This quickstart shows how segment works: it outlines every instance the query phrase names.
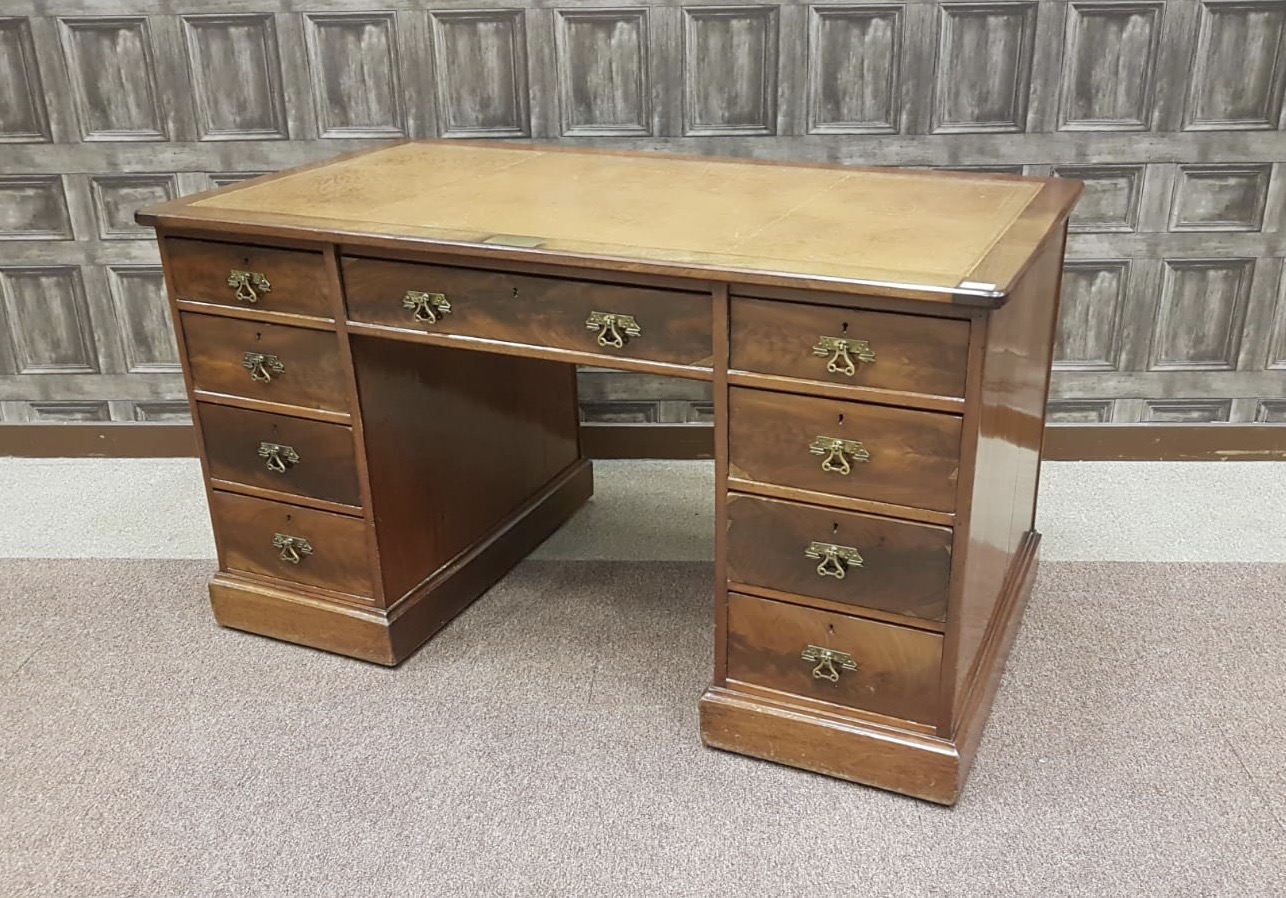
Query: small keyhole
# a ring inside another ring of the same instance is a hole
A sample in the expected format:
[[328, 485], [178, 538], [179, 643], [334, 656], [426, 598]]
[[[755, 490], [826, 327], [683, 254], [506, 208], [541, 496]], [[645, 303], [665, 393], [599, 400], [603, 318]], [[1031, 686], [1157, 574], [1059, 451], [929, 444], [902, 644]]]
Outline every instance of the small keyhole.
[[832, 534], [834, 535], [838, 533], [838, 524], [837, 522], [833, 522], [833, 527]]
[[292, 518], [292, 514], [287, 514], [286, 517], [286, 521], [287, 523], [291, 522]]
[[842, 322], [841, 333], [847, 333], [848, 327], [848, 322]]
[[845, 417], [843, 413], [839, 413], [837, 421], [838, 421], [838, 425], [843, 426]]
[[828, 624], [827, 628], [830, 635], [834, 635], [835, 630], [834, 629], [834, 625], [832, 624]]
[[255, 339], [256, 342], [260, 342], [262, 337], [262, 335], [260, 332], [256, 332]]
[[517, 299], [519, 295], [519, 291], [517, 287], [513, 287], [512, 290], [512, 298]]

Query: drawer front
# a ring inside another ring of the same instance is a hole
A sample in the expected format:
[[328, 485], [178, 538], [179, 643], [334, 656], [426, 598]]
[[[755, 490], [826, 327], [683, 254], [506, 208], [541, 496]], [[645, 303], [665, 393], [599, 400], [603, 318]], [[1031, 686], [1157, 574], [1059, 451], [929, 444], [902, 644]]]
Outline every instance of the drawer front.
[[[602, 284], [345, 256], [343, 270], [349, 317], [356, 321], [427, 332], [472, 336], [505, 342], [683, 365], [710, 367], [712, 363], [711, 301], [705, 294]], [[588, 325], [592, 316], [628, 316], [637, 327], [637, 335], [630, 336], [630, 321]], [[450, 306], [449, 312], [440, 311], [441, 296]], [[422, 299], [408, 298], [408, 292], [424, 294]], [[405, 305], [421, 302], [418, 310]]]
[[736, 582], [937, 621], [946, 617], [951, 555], [951, 529], [857, 513], [836, 511], [788, 502], [734, 494], [728, 498], [728, 579]]
[[[775, 690], [931, 725], [935, 724], [942, 642], [938, 634], [732, 593], [728, 596], [728, 678]], [[856, 669], [847, 669], [842, 658], [823, 661], [817, 649], [839, 651], [850, 657]]]
[[350, 427], [200, 402], [198, 408], [211, 478], [360, 507], [361, 503], [356, 464], [353, 434]]
[[[216, 491], [212, 494], [211, 512], [216, 536], [224, 552], [224, 562], [228, 570], [261, 575], [369, 598], [373, 593], [366, 537], [366, 525], [362, 519], [288, 505], [276, 502]], [[289, 537], [296, 541], [288, 549], [279, 537]], [[283, 555], [299, 558], [297, 562], [288, 561]]]
[[[181, 317], [195, 389], [310, 408], [344, 412], [348, 410], [346, 382], [339, 365], [337, 338], [335, 333], [184, 312]], [[247, 367], [247, 355], [252, 363], [262, 356], [260, 372]]]
[[[946, 512], [954, 511], [962, 424], [959, 416], [731, 387], [729, 411], [731, 477], [821, 492]], [[870, 459], [859, 461], [860, 454], [847, 447], [833, 454], [826, 447], [814, 452], [814, 444], [825, 447], [831, 439], [859, 443]]]
[[[970, 324], [965, 321], [846, 309], [748, 298], [733, 298], [731, 305], [731, 368], [750, 372], [946, 397], [964, 397]], [[842, 347], [825, 341], [829, 338], [847, 341]]]
[[198, 301], [275, 312], [287, 312], [329, 319], [333, 318], [332, 290], [321, 253], [209, 242], [169, 237], [166, 241], [167, 265], [178, 299]]

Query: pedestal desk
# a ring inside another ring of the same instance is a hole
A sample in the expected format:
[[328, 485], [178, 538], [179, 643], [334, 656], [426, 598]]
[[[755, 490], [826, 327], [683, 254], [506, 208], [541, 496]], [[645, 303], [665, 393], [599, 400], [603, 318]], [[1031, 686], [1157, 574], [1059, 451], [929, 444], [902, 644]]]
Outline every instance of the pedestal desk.
[[219, 624], [391, 666], [405, 659], [568, 518], [592, 493], [592, 467], [579, 448], [575, 364], [583, 363], [713, 382], [717, 499], [714, 675], [700, 702], [701, 737], [709, 745], [949, 804], [957, 799], [1035, 574], [1034, 508], [1066, 222], [1079, 184], [1001, 176], [894, 171], [446, 141], [402, 143], [191, 197], [138, 213], [158, 234], [218, 547], [219, 569], [209, 588]]

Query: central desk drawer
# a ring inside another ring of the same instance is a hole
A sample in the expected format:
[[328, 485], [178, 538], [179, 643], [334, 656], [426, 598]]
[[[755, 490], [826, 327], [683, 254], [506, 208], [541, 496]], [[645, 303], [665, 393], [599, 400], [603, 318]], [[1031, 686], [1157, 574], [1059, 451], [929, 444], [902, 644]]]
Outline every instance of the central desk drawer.
[[949, 528], [744, 495], [731, 495], [727, 502], [728, 524], [727, 572], [729, 581], [936, 621], [946, 619], [951, 559], [952, 532]]
[[344, 257], [342, 265], [350, 320], [420, 332], [466, 336], [509, 343], [689, 366], [712, 366], [711, 298], [703, 294], [356, 257]]
[[735, 387], [729, 390], [730, 476], [734, 478], [950, 513], [955, 508], [962, 424], [960, 416]]

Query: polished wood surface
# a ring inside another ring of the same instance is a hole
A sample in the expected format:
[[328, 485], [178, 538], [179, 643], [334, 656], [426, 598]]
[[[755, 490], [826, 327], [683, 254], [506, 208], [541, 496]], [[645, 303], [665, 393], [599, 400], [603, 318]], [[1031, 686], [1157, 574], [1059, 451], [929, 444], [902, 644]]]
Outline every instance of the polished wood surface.
[[[213, 524], [222, 537], [226, 567], [230, 570], [313, 586], [358, 597], [370, 597], [373, 593], [370, 561], [365, 548], [365, 522], [357, 518], [224, 492], [215, 492], [211, 506]], [[278, 534], [305, 539], [313, 551], [294, 564], [282, 559], [282, 549], [273, 545]]]
[[[932, 725], [936, 721], [938, 681], [943, 637], [934, 633], [777, 602], [732, 592], [728, 599], [728, 677], [770, 689]], [[840, 670], [835, 681], [813, 675], [818, 662], [803, 659], [800, 654], [808, 645], [832, 649], [852, 655], [857, 670]]]
[[[777, 484], [800, 489], [947, 512], [954, 510], [959, 465], [961, 418], [949, 415], [820, 398], [809, 398], [734, 387], [730, 389], [730, 473], [736, 478]], [[810, 453], [810, 443], [819, 436], [858, 441], [871, 454], [867, 462], [852, 462], [849, 474], [823, 470], [824, 457]]]
[[[196, 405], [205, 436], [205, 446], [210, 475], [225, 487], [250, 487], [324, 500], [359, 511], [362, 503], [351, 427], [203, 402]], [[296, 462], [284, 461], [275, 467], [270, 465], [272, 458], [260, 454], [263, 443], [291, 448], [298, 458]]]
[[[182, 331], [195, 389], [202, 392], [243, 397], [260, 401], [344, 413], [348, 411], [344, 377], [339, 364], [335, 333], [208, 315], [186, 313], [182, 314]], [[243, 362], [247, 352], [273, 356], [280, 360], [285, 371], [272, 374], [269, 382], [255, 381]]]
[[[1067, 182], [444, 143], [419, 143], [364, 153], [146, 211], [141, 220], [157, 223], [221, 560], [210, 594], [219, 623], [384, 664], [403, 661], [571, 515], [592, 493], [592, 473], [580, 441], [574, 364], [592, 364], [711, 382], [716, 494], [713, 679], [699, 706], [705, 743], [945, 803], [957, 800], [1035, 574], [1034, 502], [1066, 216], [1079, 188]], [[260, 265], [291, 305], [227, 301], [227, 263]], [[619, 346], [604, 345], [585, 320], [595, 312], [633, 317]], [[829, 371], [814, 347], [826, 337], [850, 341], [854, 371]], [[270, 472], [257, 449], [267, 433], [297, 453], [299, 463]], [[242, 365], [246, 351], [278, 356], [286, 370], [259, 384]], [[406, 293], [442, 294], [451, 312], [414, 317]], [[311, 554], [282, 560], [278, 533], [307, 539]]]
[[[506, 343], [557, 348], [604, 355], [604, 365], [620, 358], [636, 358], [689, 366], [711, 367], [711, 337], [708, 295], [553, 278], [534, 277], [498, 272], [345, 256], [342, 269], [350, 319], [356, 321], [425, 332], [468, 335]], [[625, 338], [623, 347], [603, 347], [598, 342], [599, 331], [588, 328], [587, 321], [593, 312], [629, 315], [637, 322], [642, 334]], [[451, 305], [449, 313], [438, 315], [432, 323], [417, 321], [402, 301], [408, 291], [443, 294]]]
[[[326, 318], [332, 317], [330, 290], [320, 253], [176, 238], [167, 240], [167, 255], [178, 299], [223, 305], [254, 311], [290, 313]], [[264, 275], [270, 289], [254, 289], [255, 301], [238, 300], [236, 288], [228, 284], [229, 275], [236, 270]]]
[[[946, 618], [948, 585], [951, 566], [951, 530], [942, 527], [737, 494], [728, 497], [727, 578], [734, 583], [764, 587], [802, 596], [809, 596], [936, 621]], [[804, 555], [813, 541], [854, 548], [860, 553], [861, 565], [847, 568], [843, 578], [818, 573], [819, 562]]]
[[[835, 384], [946, 397], [964, 397], [969, 327], [965, 321], [747, 298], [733, 297], [731, 319], [732, 369]], [[852, 374], [828, 370], [829, 356], [815, 353], [814, 348], [825, 335], [866, 342], [875, 356], [875, 362], [857, 363]]]
[[[438, 247], [503, 248], [496, 254], [535, 261], [550, 257], [589, 268], [615, 269], [626, 265], [663, 275], [717, 270], [739, 282], [858, 289], [876, 284], [918, 290], [921, 298], [948, 303], [964, 295], [989, 305], [1020, 275], [1023, 262], [1079, 192], [1079, 185], [995, 175], [950, 176], [937, 173], [809, 165], [761, 165], [750, 161], [541, 147], [479, 145], [456, 141], [409, 142], [198, 198], [182, 200], [145, 212], [140, 219], [148, 224], [197, 226], [214, 221], [241, 232], [343, 232], [347, 241], [388, 236]], [[1032, 226], [1015, 233], [1013, 225], [1030, 221]]]

